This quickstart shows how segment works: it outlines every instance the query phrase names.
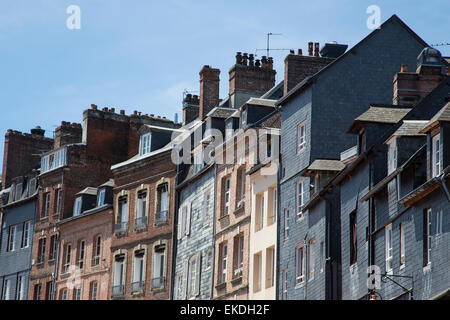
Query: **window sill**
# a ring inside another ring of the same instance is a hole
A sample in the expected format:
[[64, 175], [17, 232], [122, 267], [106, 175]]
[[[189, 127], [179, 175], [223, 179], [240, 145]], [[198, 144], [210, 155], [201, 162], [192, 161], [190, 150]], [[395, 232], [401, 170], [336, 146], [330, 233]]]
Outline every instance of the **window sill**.
[[243, 205], [241, 206], [236, 208], [235, 212], [234, 210], [234, 215], [238, 215], [244, 212], [245, 210], [245, 205]]
[[223, 283], [220, 283], [216, 285], [215, 284], [215, 289], [217, 290], [221, 290], [226, 288], [226, 282], [221, 282]]
[[233, 284], [231, 285], [236, 285], [242, 283], [243, 278], [241, 274], [240, 276], [237, 276], [229, 281]]
[[399, 270], [405, 269], [405, 264], [401, 264], [403, 265], [400, 265]]
[[425, 266], [423, 268], [423, 272], [426, 273], [430, 271], [431, 269], [431, 262], [430, 262]]
[[218, 220], [221, 221], [226, 220], [224, 219], [229, 218], [229, 214], [221, 216], [220, 216]]
[[294, 289], [298, 289], [304, 287], [305, 283], [305, 281], [303, 281], [301, 282], [296, 284], [294, 288]]

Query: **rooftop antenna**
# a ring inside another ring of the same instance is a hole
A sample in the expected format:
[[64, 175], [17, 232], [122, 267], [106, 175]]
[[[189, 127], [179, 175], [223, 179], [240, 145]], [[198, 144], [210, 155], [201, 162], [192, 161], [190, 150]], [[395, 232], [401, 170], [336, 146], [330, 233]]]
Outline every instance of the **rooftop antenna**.
[[270, 36], [272, 36], [283, 35], [280, 33], [268, 33], [267, 36], [267, 57], [271, 56], [270, 55], [269, 53], [270, 51]]

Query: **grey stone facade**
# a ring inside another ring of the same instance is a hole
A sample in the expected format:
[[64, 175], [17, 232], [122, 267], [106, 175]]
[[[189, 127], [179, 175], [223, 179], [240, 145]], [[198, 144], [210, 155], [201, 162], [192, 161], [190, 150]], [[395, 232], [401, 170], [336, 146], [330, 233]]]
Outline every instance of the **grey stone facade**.
[[[33, 233], [37, 202], [36, 198], [30, 200], [25, 203], [15, 207], [7, 208], [3, 208], [3, 222], [1, 231], [0, 254], [0, 290], [1, 294], [0, 299], [4, 299], [4, 285], [6, 280], [10, 280], [11, 285], [8, 298], [11, 300], [16, 300], [20, 298], [17, 293], [18, 281], [19, 276], [22, 277], [23, 285], [22, 295], [23, 299], [27, 299], [28, 295], [29, 279], [31, 264], [31, 260], [33, 244]], [[14, 251], [8, 251], [8, 239], [10, 227], [17, 225], [15, 241], [15, 247]], [[22, 248], [22, 241], [24, 229], [24, 223], [28, 221], [31, 223], [30, 229], [28, 246]]]
[[[187, 299], [208, 300], [212, 298], [212, 292], [214, 264], [214, 219], [215, 197], [215, 167], [211, 166], [185, 182], [178, 190], [179, 197], [178, 204], [179, 212], [187, 205], [190, 218], [190, 229], [187, 235], [177, 235], [176, 257], [174, 263], [175, 269], [173, 299]], [[188, 270], [189, 262], [198, 257], [199, 266], [197, 276], [199, 288], [193, 295], [189, 293], [188, 282], [190, 278]]]
[[[355, 144], [354, 137], [345, 134], [353, 119], [366, 110], [369, 103], [383, 103], [388, 104], [392, 102], [392, 83], [394, 76], [402, 64], [407, 64], [412, 67], [416, 65], [416, 58], [425, 46], [424, 42], [412, 33], [410, 29], [394, 15], [382, 25], [380, 29], [373, 32], [346, 53], [304, 83], [303, 88], [296, 93], [290, 92], [278, 102], [282, 106], [281, 153], [280, 214], [289, 207], [290, 215], [290, 235], [288, 241], [282, 242], [284, 220], [280, 219], [278, 281], [278, 297], [282, 297], [282, 287], [283, 270], [288, 269], [288, 299], [304, 299], [302, 290], [295, 289], [295, 247], [303, 242], [305, 237], [309, 238], [312, 231], [306, 222], [296, 221], [295, 197], [296, 191], [295, 186], [305, 168], [316, 159], [339, 159], [340, 153]], [[342, 217], [346, 217], [349, 210], [353, 210], [356, 203], [357, 190], [343, 188], [341, 192], [343, 205]], [[297, 125], [306, 120], [306, 147], [298, 153], [296, 147]], [[368, 289], [356, 285], [357, 280], [352, 280], [353, 285], [351, 297], [356, 299], [362, 292], [366, 293]], [[367, 269], [354, 271], [354, 277], [366, 277]], [[340, 233], [347, 235], [347, 221], [341, 221], [343, 228]], [[342, 269], [344, 274], [345, 252], [342, 252]], [[343, 290], [345, 281], [350, 281], [342, 276]], [[309, 178], [306, 178], [306, 185], [310, 185]], [[322, 292], [317, 297], [326, 295]], [[310, 198], [307, 193], [306, 202]], [[321, 291], [327, 290], [322, 286]], [[306, 211], [305, 216], [311, 214]]]

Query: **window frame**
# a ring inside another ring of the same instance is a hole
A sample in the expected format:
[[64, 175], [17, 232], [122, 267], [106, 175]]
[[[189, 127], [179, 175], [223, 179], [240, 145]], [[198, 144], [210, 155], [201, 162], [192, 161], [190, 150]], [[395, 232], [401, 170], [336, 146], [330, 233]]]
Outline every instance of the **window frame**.
[[10, 227], [9, 225], [8, 240], [7, 252], [12, 252], [16, 250], [16, 246], [17, 234], [18, 225], [11, 225]]
[[388, 274], [392, 273], [393, 269], [393, 241], [392, 224], [388, 224], [385, 228], [385, 269]]
[[305, 281], [305, 263], [306, 261], [305, 248], [304, 244], [299, 244], [295, 249], [295, 286], [300, 285], [304, 283]]
[[296, 153], [297, 155], [301, 153], [300, 152], [306, 149], [306, 120], [304, 120], [297, 125], [297, 129], [296, 136], [297, 137], [296, 142], [296, 149], [297, 149]]
[[440, 175], [442, 171], [441, 160], [441, 150], [440, 145], [441, 147], [441, 140], [440, 135], [439, 133], [432, 137], [432, 148], [431, 152], [432, 156], [431, 157], [432, 161], [431, 162], [432, 168], [431, 173], [432, 171], [432, 178], [436, 177]]
[[[296, 211], [297, 220], [298, 220], [304, 217], [303, 213], [302, 208], [305, 204], [306, 197], [305, 196], [306, 192], [305, 187], [305, 183], [306, 179], [304, 178], [300, 178], [296, 183]], [[300, 193], [299, 187], [301, 188], [301, 192]]]
[[151, 139], [152, 141], [151, 133], [147, 133], [140, 136], [140, 138], [139, 155], [142, 155], [140, 156], [147, 154], [151, 152]]

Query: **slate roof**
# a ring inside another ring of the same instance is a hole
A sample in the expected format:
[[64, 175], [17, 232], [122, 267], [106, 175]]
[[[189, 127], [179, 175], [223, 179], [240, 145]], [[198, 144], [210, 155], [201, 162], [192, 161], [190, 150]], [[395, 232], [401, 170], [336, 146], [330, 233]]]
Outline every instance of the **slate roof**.
[[428, 124], [428, 120], [404, 120], [401, 126], [394, 132], [393, 136], [423, 136], [424, 134], [419, 132]]
[[398, 106], [388, 105], [371, 105], [368, 110], [357, 117], [352, 123], [346, 133], [354, 133], [359, 130], [357, 128], [360, 123], [363, 122], [381, 123], [394, 124], [400, 121], [412, 108], [399, 108]]
[[315, 159], [311, 164], [306, 170], [315, 171], [340, 171], [345, 168], [345, 164], [338, 160], [322, 159]]
[[421, 132], [426, 133], [427, 132], [439, 122], [450, 122], [450, 102], [448, 102], [441, 110], [432, 117], [427, 126], [424, 127]]

